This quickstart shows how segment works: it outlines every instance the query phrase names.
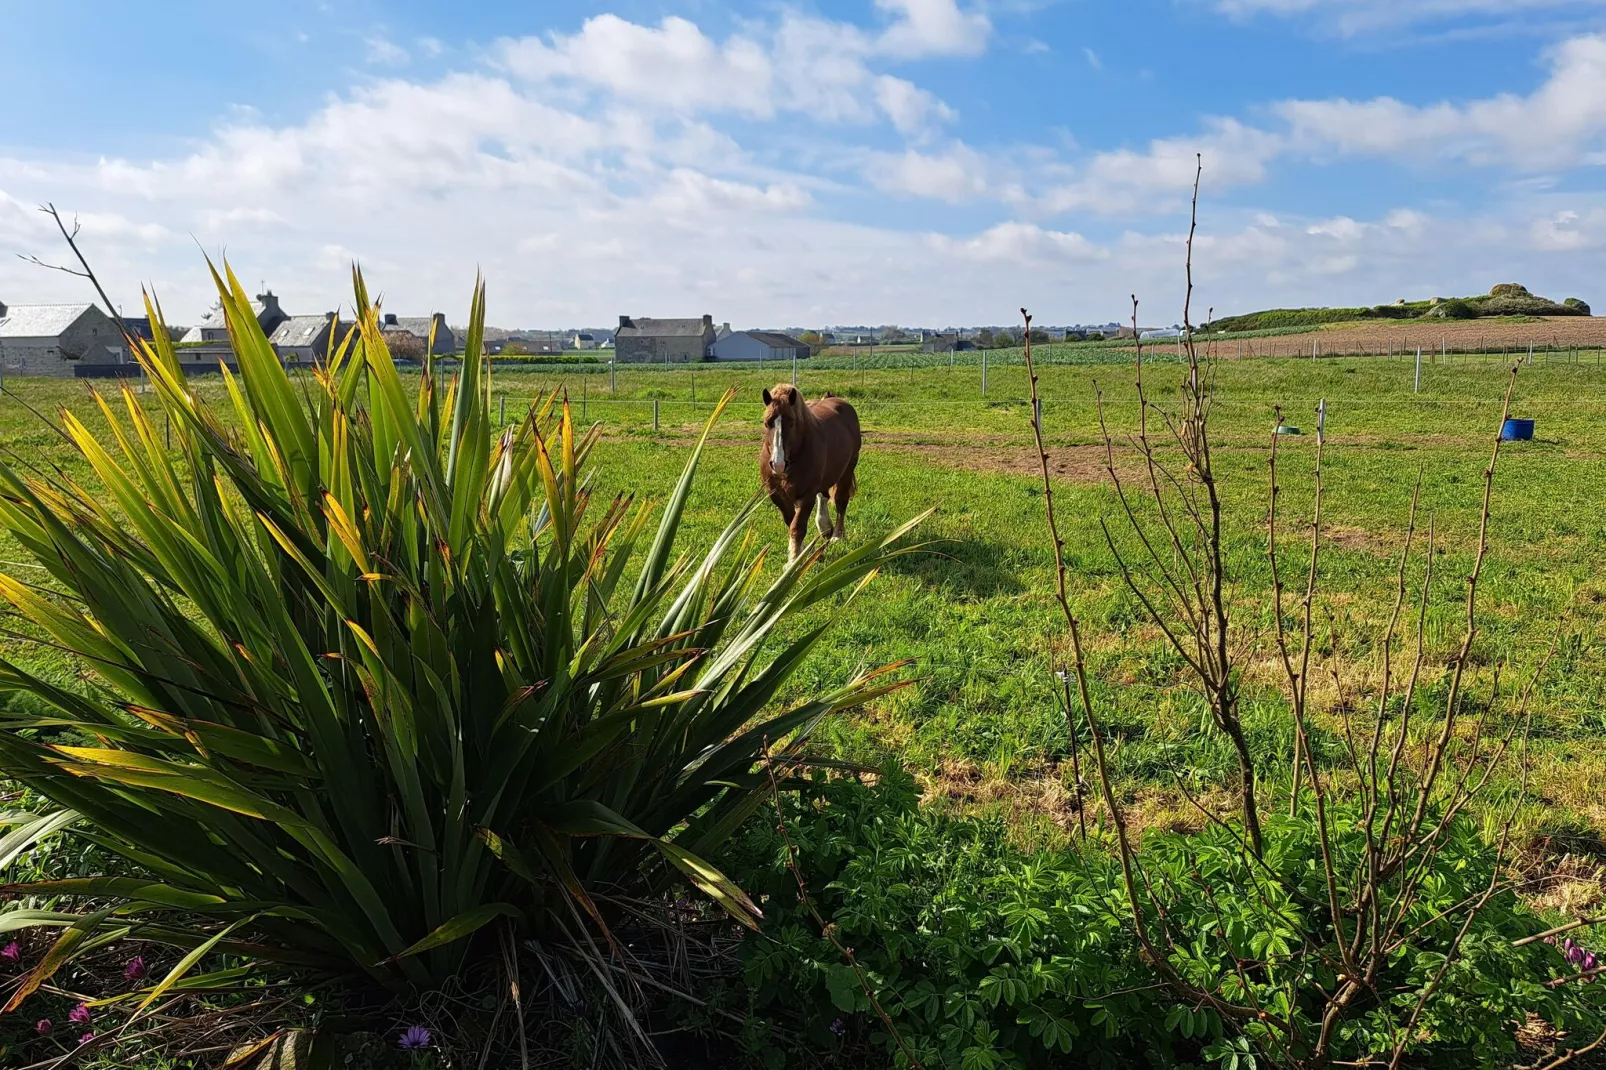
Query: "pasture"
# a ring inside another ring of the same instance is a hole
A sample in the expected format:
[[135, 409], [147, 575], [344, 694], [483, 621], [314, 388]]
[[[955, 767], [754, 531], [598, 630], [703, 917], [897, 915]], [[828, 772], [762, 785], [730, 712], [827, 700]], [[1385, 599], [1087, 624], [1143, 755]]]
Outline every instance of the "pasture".
[[[994, 354], [985, 399], [978, 364], [856, 369], [839, 358], [801, 366], [800, 385], [810, 399], [828, 390], [853, 400], [867, 433], [858, 496], [847, 520], [850, 541], [880, 534], [931, 506], [920, 553], [903, 557], [858, 597], [791, 688], [795, 693], [882, 663], [911, 658], [916, 685], [822, 726], [818, 740], [828, 752], [866, 764], [901, 758], [923, 783], [928, 804], [1004, 815], [1023, 846], [1061, 843], [1075, 824], [1070, 732], [1053, 673], [1065, 663], [1022, 367], [1018, 352]], [[1293, 743], [1271, 650], [1266, 558], [1267, 456], [1277, 409], [1307, 434], [1280, 439], [1283, 551], [1297, 573], [1305, 560], [1317, 400], [1327, 401], [1326, 491], [1317, 660], [1339, 651], [1365, 664], [1389, 605], [1413, 487], [1421, 477], [1420, 533], [1434, 525], [1436, 577], [1424, 625], [1431, 675], [1458, 640], [1481, 485], [1510, 369], [1495, 360], [1427, 367], [1420, 395], [1411, 395], [1411, 366], [1398, 360], [1225, 360], [1217, 365], [1211, 428], [1226, 503], [1237, 644], [1246, 652], [1245, 717], [1253, 745], [1274, 769]], [[1516, 378], [1513, 411], [1539, 419], [1536, 440], [1506, 447], [1497, 473], [1476, 660], [1486, 675], [1503, 662], [1512, 681], [1551, 655], [1534, 693], [1533, 782], [1546, 804], [1523, 816], [1522, 832], [1575, 845], [1606, 832], [1606, 809], [1596, 788], [1606, 770], [1606, 670], [1603, 666], [1606, 434], [1598, 419], [1606, 373], [1590, 361], [1524, 365]], [[1202, 730], [1204, 713], [1175, 658], [1125, 586], [1105, 535], [1130, 552], [1136, 545], [1109, 482], [1095, 391], [1102, 390], [1118, 471], [1137, 476], [1127, 437], [1136, 416], [1129, 354], [1111, 347], [1097, 360], [1042, 369], [1043, 420], [1064, 519], [1072, 601], [1085, 622], [1095, 686], [1122, 791], [1139, 823], [1197, 824], [1178, 785], [1225, 803], [1233, 760], [1219, 733]], [[693, 495], [684, 540], [702, 545], [756, 492], [761, 387], [790, 378], [790, 367], [619, 368], [611, 391], [605, 366], [588, 373], [497, 370], [493, 388], [509, 422], [538, 394], [559, 386], [605, 432], [598, 453], [599, 490], [662, 499], [718, 394], [733, 386], [739, 396], [715, 431]], [[67, 405], [96, 425], [83, 382], [11, 380], [0, 406], [0, 436], [9, 452], [30, 465], [68, 464], [65, 449], [31, 412]], [[1332, 680], [1322, 669], [1316, 709], [1335, 733], [1341, 686], [1364, 689], [1364, 679]], [[1151, 398], [1166, 401], [1181, 369], [1161, 351], [1147, 368]], [[767, 504], [755, 530], [771, 544], [770, 570], [785, 559], [784, 527]], [[9, 655], [34, 665], [55, 655], [13, 643]]]

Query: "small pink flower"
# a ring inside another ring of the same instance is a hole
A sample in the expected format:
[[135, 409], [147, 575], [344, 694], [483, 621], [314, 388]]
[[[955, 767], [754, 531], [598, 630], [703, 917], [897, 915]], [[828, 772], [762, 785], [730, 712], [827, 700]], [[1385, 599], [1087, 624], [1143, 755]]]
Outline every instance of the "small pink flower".
[[144, 959], [136, 954], [126, 965], [124, 975], [126, 980], [130, 982], [138, 981], [146, 975], [147, 967]]
[[35, 1026], [35, 1031], [38, 1036], [47, 1036], [53, 1031], [53, 1023], [49, 1018], [39, 1020]]
[[13, 963], [20, 961], [21, 957], [21, 949], [19, 944], [15, 941], [11, 941], [2, 948], [0, 948], [0, 958]]
[[81, 1025], [85, 1025], [89, 1024], [92, 1018], [92, 1013], [85, 1002], [80, 1002], [72, 1008], [68, 1016], [70, 1021], [75, 1024]]
[[89, 1043], [95, 1039], [95, 1033], [91, 1031], [81, 1035], [78, 1041], [79, 1045], [84, 1045]]

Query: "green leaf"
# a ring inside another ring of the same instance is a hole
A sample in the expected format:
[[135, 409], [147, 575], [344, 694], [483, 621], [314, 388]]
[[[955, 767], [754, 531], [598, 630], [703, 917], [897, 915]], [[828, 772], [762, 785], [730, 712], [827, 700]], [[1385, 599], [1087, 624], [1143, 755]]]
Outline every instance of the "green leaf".
[[851, 967], [843, 964], [831, 964], [826, 968], [825, 975], [827, 989], [834, 1006], [845, 1012], [857, 1012], [861, 1002], [868, 1002], [856, 973]]
[[520, 918], [524, 913], [512, 904], [498, 902], [486, 904], [465, 911], [442, 924], [429, 934], [398, 954], [395, 959], [404, 959], [433, 949], [451, 944], [470, 935], [498, 917]]

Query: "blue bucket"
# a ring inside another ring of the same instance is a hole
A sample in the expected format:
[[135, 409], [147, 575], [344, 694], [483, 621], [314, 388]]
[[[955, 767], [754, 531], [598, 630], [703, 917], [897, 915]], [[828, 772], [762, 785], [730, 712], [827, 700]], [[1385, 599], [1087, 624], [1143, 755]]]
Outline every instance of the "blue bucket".
[[1501, 441], [1529, 441], [1533, 439], [1535, 424], [1533, 419], [1508, 418], [1504, 421], [1500, 436]]

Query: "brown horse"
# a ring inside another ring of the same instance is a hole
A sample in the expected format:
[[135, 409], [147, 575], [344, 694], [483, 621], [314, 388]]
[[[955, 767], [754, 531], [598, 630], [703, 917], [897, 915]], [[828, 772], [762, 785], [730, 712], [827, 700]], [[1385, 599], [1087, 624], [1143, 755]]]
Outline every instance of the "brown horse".
[[[862, 439], [857, 413], [847, 401], [827, 393], [822, 399], [808, 404], [796, 386], [781, 384], [763, 392], [765, 434], [760, 463], [761, 484], [788, 524], [790, 535], [790, 561], [802, 553], [809, 518], [818, 503], [820, 534], [827, 540], [845, 537], [844, 521], [848, 503], [856, 489], [855, 475]], [[834, 528], [829, 514], [829, 503], [834, 503], [836, 514]]]

